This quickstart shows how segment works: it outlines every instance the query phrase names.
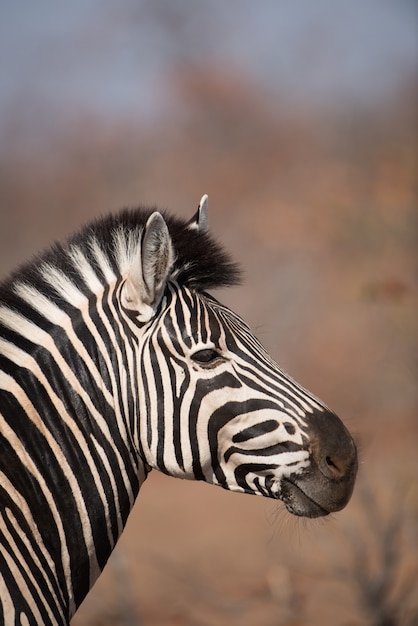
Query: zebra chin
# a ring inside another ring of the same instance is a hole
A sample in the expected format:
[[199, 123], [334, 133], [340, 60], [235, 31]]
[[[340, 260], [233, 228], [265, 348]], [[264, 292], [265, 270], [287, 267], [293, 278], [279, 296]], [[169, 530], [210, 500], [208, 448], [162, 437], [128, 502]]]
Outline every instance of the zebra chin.
[[315, 518], [328, 515], [331, 511], [325, 508], [313, 500], [299, 487], [288, 479], [283, 479], [279, 498], [284, 504], [289, 513], [301, 517]]
[[[304, 479], [292, 480], [288, 478], [282, 479], [281, 489], [279, 497], [288, 511], [295, 516], [313, 518], [329, 515], [331, 513], [336, 512], [344, 508], [350, 500], [352, 492], [352, 488], [351, 483], [342, 489], [339, 486], [337, 497], [333, 484], [326, 486], [320, 476], [316, 481], [311, 477]], [[321, 485], [322, 492], [319, 497], [318, 487], [314, 484], [316, 482]]]

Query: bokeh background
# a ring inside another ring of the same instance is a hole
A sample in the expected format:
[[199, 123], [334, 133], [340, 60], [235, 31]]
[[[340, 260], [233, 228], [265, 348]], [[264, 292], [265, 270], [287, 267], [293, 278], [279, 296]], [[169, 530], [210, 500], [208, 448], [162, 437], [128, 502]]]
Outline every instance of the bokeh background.
[[414, 0], [273, 0], [216, 2], [212, 0], [75, 0], [71, 2], [2, 0], [0, 8], [0, 277], [54, 240], [62, 238], [93, 217], [125, 206], [154, 205], [191, 217], [203, 192], [209, 194], [211, 229], [244, 268], [245, 286], [216, 294], [248, 321], [279, 364], [337, 411], [357, 436], [362, 457], [358, 486], [348, 509], [322, 522], [305, 522], [289, 517], [280, 504], [152, 474], [145, 484], [120, 542], [103, 575], [73, 621], [75, 626], [254, 626], [339, 625], [409, 626], [418, 623], [418, 506], [417, 399], [418, 349], [417, 180], [418, 6]]

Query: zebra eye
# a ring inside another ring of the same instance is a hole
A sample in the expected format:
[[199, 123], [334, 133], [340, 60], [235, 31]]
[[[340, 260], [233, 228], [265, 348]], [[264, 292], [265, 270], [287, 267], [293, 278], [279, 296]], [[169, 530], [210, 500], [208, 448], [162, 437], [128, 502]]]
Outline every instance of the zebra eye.
[[192, 360], [199, 364], [203, 365], [207, 365], [212, 364], [217, 360], [221, 359], [221, 356], [216, 350], [209, 348], [203, 349], [198, 351], [191, 356]]

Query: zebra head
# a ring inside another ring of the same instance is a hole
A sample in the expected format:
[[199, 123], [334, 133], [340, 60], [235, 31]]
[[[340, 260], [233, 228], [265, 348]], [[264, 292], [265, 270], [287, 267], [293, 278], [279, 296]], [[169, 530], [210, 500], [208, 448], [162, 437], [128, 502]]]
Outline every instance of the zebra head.
[[350, 499], [357, 468], [356, 448], [348, 431], [333, 413], [284, 373], [274, 362], [240, 318], [209, 295], [208, 290], [238, 282], [238, 269], [207, 232], [206, 195], [190, 223], [147, 209], [127, 210], [89, 224], [64, 243], [45, 251], [0, 284], [0, 613], [8, 624], [66, 624], [102, 570], [124, 526], [141, 485], [151, 467], [181, 478], [204, 480], [230, 490], [281, 499], [292, 514], [315, 517], [341, 509]]
[[271, 358], [242, 319], [207, 293], [208, 288], [237, 282], [238, 270], [207, 233], [207, 196], [203, 196], [195, 217], [188, 223], [179, 223], [156, 212], [151, 214], [143, 231], [141, 244], [121, 286], [120, 299], [133, 333], [138, 335], [138, 365], [142, 385], [147, 385], [140, 395], [140, 414], [147, 417], [139, 421], [142, 453], [148, 465], [174, 476], [207, 481], [233, 491], [262, 495], [282, 500], [289, 511], [298, 516], [317, 517], [342, 509], [350, 499], [357, 471], [357, 454], [353, 439], [339, 418], [320, 401], [289, 377]]

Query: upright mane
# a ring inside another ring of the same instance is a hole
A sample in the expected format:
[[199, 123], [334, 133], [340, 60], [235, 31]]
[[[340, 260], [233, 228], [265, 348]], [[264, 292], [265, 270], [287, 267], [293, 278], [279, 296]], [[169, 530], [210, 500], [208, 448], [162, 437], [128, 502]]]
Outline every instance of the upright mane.
[[[136, 250], [140, 244], [147, 219], [157, 209], [140, 207], [135, 209], [127, 209], [92, 221], [62, 243], [57, 243], [22, 266], [0, 285], [0, 300], [11, 305], [14, 299], [13, 288], [17, 282], [27, 282], [45, 292], [45, 283], [42, 276], [45, 267], [54, 268], [65, 275], [82, 291], [87, 290], [74, 259], [74, 251], [78, 250], [88, 261], [100, 280], [106, 281], [94, 250], [100, 249], [113, 273], [117, 276], [121, 276], [129, 263], [133, 261]], [[171, 269], [170, 278], [181, 284], [200, 291], [239, 284], [240, 271], [238, 266], [208, 232], [191, 227], [190, 223], [161, 211], [169, 230], [174, 248], [175, 259]]]

